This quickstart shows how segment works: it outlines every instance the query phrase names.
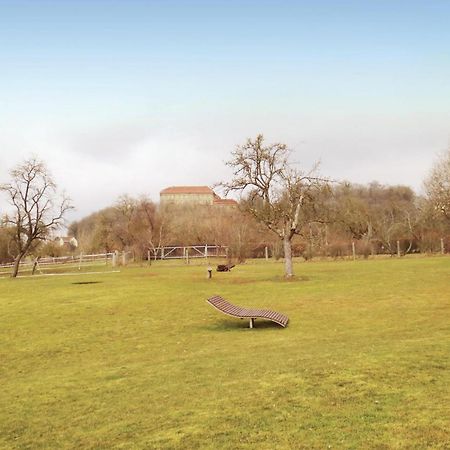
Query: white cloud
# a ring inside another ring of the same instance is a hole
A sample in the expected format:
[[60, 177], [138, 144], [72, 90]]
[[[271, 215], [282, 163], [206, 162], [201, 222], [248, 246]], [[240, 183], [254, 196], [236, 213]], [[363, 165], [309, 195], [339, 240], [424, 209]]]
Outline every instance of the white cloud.
[[[23, 159], [34, 153], [46, 162], [59, 186], [71, 196], [77, 209], [70, 216], [71, 221], [111, 204], [122, 194], [138, 195], [145, 194], [158, 202], [160, 190], [169, 185], [195, 184], [210, 185], [230, 177], [230, 171], [224, 164], [234, 146], [263, 131], [268, 142], [283, 141], [294, 149], [293, 160], [308, 169], [320, 158], [322, 174], [337, 179], [365, 183], [376, 180], [386, 184], [407, 184], [419, 191], [437, 152], [447, 146], [447, 136], [442, 121], [411, 119], [407, 121], [343, 117], [339, 120], [333, 117], [274, 117], [269, 114], [249, 112], [247, 119], [224, 114], [211, 114], [208, 118], [188, 117], [177, 121], [167, 118], [146, 122], [142, 120], [86, 127], [58, 128], [50, 124], [37, 123], [18, 126], [4, 125], [0, 131], [0, 182], [8, 178], [8, 170]], [[4, 198], [0, 205], [0, 210], [5, 207]]]

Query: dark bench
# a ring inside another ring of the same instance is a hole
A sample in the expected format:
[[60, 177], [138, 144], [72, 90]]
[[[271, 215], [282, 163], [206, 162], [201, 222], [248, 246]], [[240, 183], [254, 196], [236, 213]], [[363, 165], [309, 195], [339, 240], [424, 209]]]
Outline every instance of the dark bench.
[[217, 272], [227, 272], [231, 271], [232, 268], [236, 266], [233, 264], [228, 264], [226, 265], [217, 265]]
[[277, 312], [269, 310], [257, 309], [249, 309], [237, 306], [230, 303], [221, 297], [219, 296], [214, 296], [206, 300], [208, 303], [215, 308], [225, 314], [242, 319], [249, 319], [250, 324], [250, 328], [254, 328], [254, 319], [261, 318], [270, 320], [286, 328], [289, 319], [287, 316]]

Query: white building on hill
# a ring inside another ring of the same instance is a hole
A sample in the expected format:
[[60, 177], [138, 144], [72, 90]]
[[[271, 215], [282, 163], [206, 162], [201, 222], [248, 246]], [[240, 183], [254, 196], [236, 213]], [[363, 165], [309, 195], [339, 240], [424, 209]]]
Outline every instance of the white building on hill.
[[160, 200], [161, 206], [174, 205], [208, 205], [220, 207], [237, 207], [237, 201], [230, 199], [223, 199], [216, 194], [212, 189], [207, 186], [172, 186], [162, 190], [160, 193]]

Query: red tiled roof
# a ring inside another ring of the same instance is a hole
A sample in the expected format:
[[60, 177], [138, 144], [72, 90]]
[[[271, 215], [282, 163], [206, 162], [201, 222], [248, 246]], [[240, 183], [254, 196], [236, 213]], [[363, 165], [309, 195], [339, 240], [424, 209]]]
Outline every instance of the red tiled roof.
[[213, 193], [212, 189], [207, 186], [172, 186], [162, 190], [160, 193], [161, 195], [168, 194], [213, 194]]
[[219, 199], [214, 199], [214, 202], [212, 203], [219, 205], [233, 205], [237, 206], [238, 205], [237, 201], [236, 201], [232, 199], [225, 199], [217, 198]]

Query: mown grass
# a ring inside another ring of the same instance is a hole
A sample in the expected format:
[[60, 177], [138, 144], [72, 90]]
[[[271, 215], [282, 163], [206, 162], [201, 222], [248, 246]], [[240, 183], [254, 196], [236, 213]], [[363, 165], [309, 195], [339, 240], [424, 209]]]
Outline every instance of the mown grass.
[[[207, 280], [205, 266], [172, 266], [161, 263], [147, 267], [126, 269], [119, 273], [0, 280], [0, 448], [60, 449], [161, 448], [179, 449], [374, 448], [450, 448], [450, 258], [431, 258], [346, 262], [319, 262], [296, 264], [297, 280], [289, 282], [281, 280], [282, 264], [259, 262], [237, 266], [231, 273], [214, 274], [212, 280]], [[273, 308], [290, 316], [290, 324], [286, 329], [258, 320], [255, 329], [247, 329], [248, 323], [219, 314], [205, 303], [206, 298], [217, 293], [242, 306]], [[90, 284], [73, 284], [82, 281], [99, 282]]]

